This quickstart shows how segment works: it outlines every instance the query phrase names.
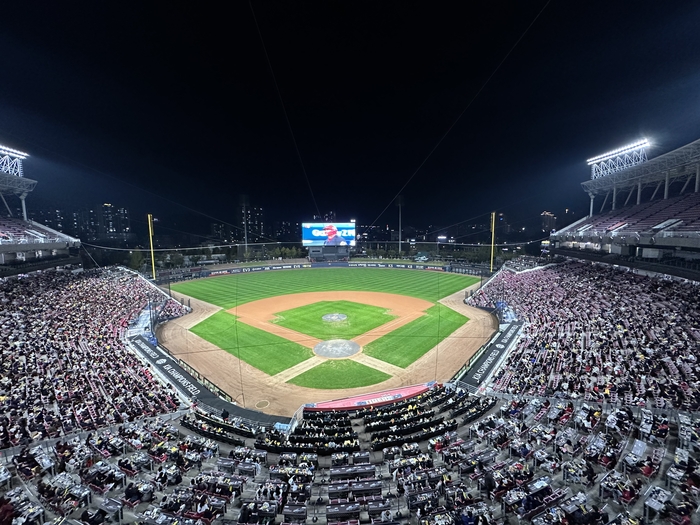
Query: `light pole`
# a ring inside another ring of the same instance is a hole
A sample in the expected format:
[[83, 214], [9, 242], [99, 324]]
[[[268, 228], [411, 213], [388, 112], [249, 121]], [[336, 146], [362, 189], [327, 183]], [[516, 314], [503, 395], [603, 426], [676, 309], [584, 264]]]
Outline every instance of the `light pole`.
[[444, 241], [448, 238], [446, 236], [442, 235], [437, 237], [436, 246], [436, 256], [439, 257], [439, 245], [440, 241]]

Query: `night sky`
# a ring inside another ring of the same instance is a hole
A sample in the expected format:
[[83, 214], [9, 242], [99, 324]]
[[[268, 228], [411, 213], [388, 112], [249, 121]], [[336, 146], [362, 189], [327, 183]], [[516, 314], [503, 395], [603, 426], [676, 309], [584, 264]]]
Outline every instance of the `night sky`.
[[[591, 176], [584, 160], [642, 137], [652, 140], [650, 158], [700, 138], [700, 3], [542, 0], [498, 2], [253, 1], [262, 42], [248, 2], [12, 2], [3, 7], [0, 101], [0, 143], [32, 154], [25, 164], [25, 176], [40, 181], [27, 206], [51, 202], [59, 206], [107, 202], [130, 208], [135, 219], [150, 211], [181, 230], [214, 220], [233, 222], [240, 194], [248, 194], [250, 204], [265, 207], [271, 219], [309, 220], [316, 211], [336, 210], [338, 220], [397, 225], [394, 196], [405, 195], [404, 223], [419, 226], [454, 224], [496, 210], [506, 213], [513, 224], [524, 224], [545, 209], [560, 213], [566, 206], [586, 214], [588, 201], [579, 184]], [[283, 101], [306, 173], [299, 159], [279, 96]], [[278, 93], [263, 48], [263, 40], [279, 87]]]

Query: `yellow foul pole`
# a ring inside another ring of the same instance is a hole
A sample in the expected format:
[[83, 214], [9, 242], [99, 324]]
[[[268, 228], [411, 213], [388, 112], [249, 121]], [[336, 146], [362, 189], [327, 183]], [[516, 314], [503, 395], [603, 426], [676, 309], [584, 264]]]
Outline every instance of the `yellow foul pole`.
[[493, 271], [493, 265], [495, 245], [495, 212], [491, 212], [491, 227], [492, 239], [491, 246], [490, 269], [490, 273], [494, 272]]
[[154, 256], [153, 239], [153, 218], [152, 214], [148, 214], [149, 237], [150, 243], [150, 248], [152, 268], [152, 276], [154, 280], [156, 279], [155, 262]]

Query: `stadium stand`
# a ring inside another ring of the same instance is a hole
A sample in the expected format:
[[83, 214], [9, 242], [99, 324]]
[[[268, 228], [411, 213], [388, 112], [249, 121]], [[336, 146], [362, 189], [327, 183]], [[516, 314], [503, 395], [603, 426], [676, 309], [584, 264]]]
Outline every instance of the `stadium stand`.
[[79, 430], [93, 430], [102, 426], [130, 421], [143, 416], [171, 412], [178, 408], [179, 402], [172, 390], [153, 379], [150, 372], [122, 342], [124, 332], [150, 300], [165, 304], [159, 315], [166, 317], [184, 313], [183, 307], [172, 300], [166, 302], [162, 293], [138, 276], [118, 270], [101, 270], [75, 273], [64, 269], [5, 279], [0, 282], [0, 351], [2, 358], [0, 369], [0, 449], [28, 444], [35, 440], [60, 436]]
[[0, 217], [0, 244], [45, 244], [66, 241], [66, 237], [56, 232], [52, 231], [37, 223], [30, 223], [16, 218], [4, 217]]
[[174, 391], [159, 383], [121, 341], [126, 329], [155, 300], [158, 321], [184, 314], [182, 305], [169, 301], [150, 283], [128, 272], [114, 269], [77, 273], [59, 270], [0, 281], [2, 372], [2, 436], [20, 444], [0, 462], [0, 523], [18, 525], [44, 522], [98, 525], [107, 521], [156, 525], [208, 525], [292, 523], [462, 525], [522, 522], [638, 525], [641, 519], [689, 525], [698, 506], [700, 422], [693, 414], [699, 406], [696, 357], [700, 332], [697, 283], [647, 277], [607, 266], [576, 262], [541, 267], [532, 258], [513, 261], [470, 300], [484, 308], [502, 300], [525, 322], [522, 338], [486, 390], [475, 395], [453, 383], [438, 383], [419, 395], [382, 405], [345, 411], [303, 410], [286, 426], [275, 429], [193, 406], [180, 418]]
[[700, 193], [691, 193], [664, 200], [656, 200], [590, 217], [568, 228], [563, 228], [556, 233], [559, 238], [574, 239], [578, 237], [599, 236], [612, 234], [619, 235], [632, 235], [648, 233], [672, 233], [676, 234], [689, 233], [700, 233]]
[[700, 334], [700, 307], [697, 283], [651, 278], [602, 265], [573, 262], [541, 270], [519, 273], [504, 271], [468, 301], [477, 306], [489, 306], [500, 300], [507, 302], [527, 323], [523, 336], [495, 378], [493, 388], [497, 391], [583, 400], [593, 402], [619, 402], [627, 405], [696, 410], [700, 407], [700, 387], [696, 357]]

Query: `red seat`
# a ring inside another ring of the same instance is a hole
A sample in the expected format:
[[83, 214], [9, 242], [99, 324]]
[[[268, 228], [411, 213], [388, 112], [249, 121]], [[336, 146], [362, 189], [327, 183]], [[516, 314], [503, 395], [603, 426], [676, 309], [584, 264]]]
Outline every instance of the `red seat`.
[[126, 498], [122, 498], [122, 503], [126, 506], [131, 509], [133, 509], [142, 502], [139, 500], [134, 501], [128, 500]]

